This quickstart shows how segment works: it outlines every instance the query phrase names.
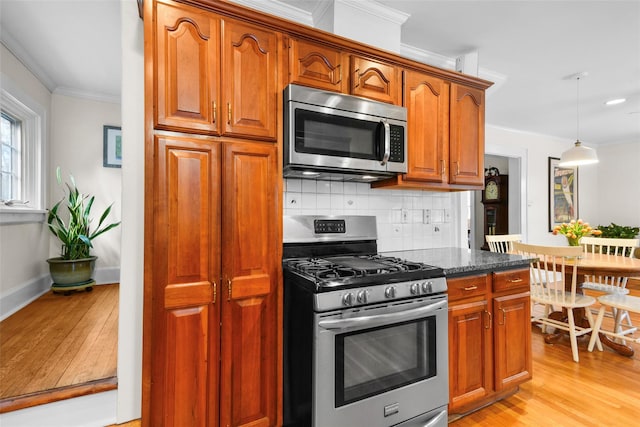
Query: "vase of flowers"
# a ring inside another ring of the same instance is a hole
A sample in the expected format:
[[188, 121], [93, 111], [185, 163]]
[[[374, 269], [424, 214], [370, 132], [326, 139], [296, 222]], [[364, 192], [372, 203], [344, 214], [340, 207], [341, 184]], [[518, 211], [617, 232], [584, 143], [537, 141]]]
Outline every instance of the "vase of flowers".
[[552, 234], [555, 235], [560, 234], [564, 235], [567, 239], [569, 246], [580, 246], [580, 239], [585, 236], [601, 236], [602, 231], [592, 228], [589, 224], [580, 219], [576, 220], [572, 220], [568, 223], [563, 223], [554, 227]]

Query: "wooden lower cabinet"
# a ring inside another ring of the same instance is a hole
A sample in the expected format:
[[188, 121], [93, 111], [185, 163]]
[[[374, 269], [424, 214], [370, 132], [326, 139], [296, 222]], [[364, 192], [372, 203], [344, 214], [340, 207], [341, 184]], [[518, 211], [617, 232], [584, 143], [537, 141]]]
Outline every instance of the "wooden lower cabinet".
[[448, 279], [449, 301], [449, 414], [454, 416], [468, 413], [500, 399], [516, 391], [518, 385], [530, 379], [532, 362], [531, 353], [530, 306], [529, 289], [529, 269], [519, 269]]
[[145, 287], [145, 317], [143, 411], [143, 426], [277, 426], [278, 402], [278, 317], [279, 237], [276, 147], [272, 144], [230, 141], [176, 136], [155, 136], [152, 230]]

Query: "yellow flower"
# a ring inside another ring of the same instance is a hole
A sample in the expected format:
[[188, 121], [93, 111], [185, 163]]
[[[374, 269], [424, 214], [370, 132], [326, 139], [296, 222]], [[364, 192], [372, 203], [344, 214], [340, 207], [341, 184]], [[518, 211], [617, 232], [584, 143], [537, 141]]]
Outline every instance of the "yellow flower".
[[589, 223], [582, 220], [583, 219], [573, 220], [568, 223], [563, 223], [554, 227], [552, 232], [555, 236], [559, 233], [569, 238], [574, 239], [579, 239], [584, 236], [591, 235], [598, 236], [603, 233], [599, 230], [595, 229], [589, 225]]

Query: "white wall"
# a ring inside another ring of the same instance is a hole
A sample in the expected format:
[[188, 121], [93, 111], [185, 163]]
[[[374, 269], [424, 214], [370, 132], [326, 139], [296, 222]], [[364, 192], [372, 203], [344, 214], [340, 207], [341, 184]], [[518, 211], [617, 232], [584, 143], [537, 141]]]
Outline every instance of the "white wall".
[[[49, 232], [46, 226], [41, 222], [18, 224], [6, 224], [0, 225], [0, 319], [7, 316], [47, 290], [50, 284], [48, 280], [48, 266], [45, 260], [49, 257]], [[51, 106], [51, 95], [44, 85], [38, 80], [29, 71], [4, 45], [0, 45], [0, 61], [1, 81], [4, 89], [10, 89], [19, 92], [20, 97], [41, 108], [44, 112], [43, 135], [43, 143], [47, 144], [49, 137], [49, 122]], [[47, 160], [43, 158], [43, 164], [47, 166]]]
[[[597, 153], [600, 161], [597, 165], [597, 209], [591, 221], [594, 225], [608, 225], [613, 222], [619, 225], [624, 225], [640, 227], [640, 141], [635, 143], [611, 144], [597, 147]], [[580, 192], [584, 194], [591, 190], [580, 183]]]
[[[65, 196], [55, 178], [56, 167], [60, 166], [63, 181], [68, 180], [69, 174], [73, 176], [80, 192], [95, 196], [92, 212], [92, 226], [96, 227], [102, 212], [113, 202], [113, 207], [107, 221], [112, 222], [119, 221], [121, 216], [121, 168], [103, 167], [103, 125], [120, 126], [121, 116], [121, 106], [117, 104], [61, 95], [54, 93], [52, 97], [52, 116], [51, 125], [49, 207]], [[94, 247], [90, 252], [97, 256], [96, 269], [114, 268], [119, 269], [120, 264], [121, 228], [117, 227], [98, 237], [93, 241]], [[60, 256], [60, 242], [52, 236], [51, 257]], [[126, 148], [122, 153], [126, 158]]]
[[[640, 142], [602, 145], [595, 147], [600, 161], [597, 165], [578, 167], [578, 183], [579, 217], [595, 225], [607, 225], [613, 222], [620, 225], [640, 226]], [[566, 243], [563, 236], [553, 236], [548, 230], [548, 157], [560, 157], [561, 153], [573, 145], [573, 140], [566, 140], [545, 135], [533, 134], [487, 125], [485, 139], [493, 154], [512, 156], [512, 152], [519, 149], [526, 153], [527, 186], [528, 198], [525, 212], [527, 228], [520, 231], [528, 242], [541, 244], [562, 245]], [[488, 156], [487, 166], [491, 165], [493, 157]], [[480, 240], [482, 232], [476, 232], [476, 238]], [[475, 215], [481, 215], [483, 211], [477, 210]], [[510, 226], [510, 232], [515, 232], [515, 227]], [[513, 201], [510, 197], [510, 214]], [[501, 148], [509, 147], [500, 154]], [[510, 188], [514, 181], [510, 178]]]
[[143, 273], [144, 245], [144, 152], [145, 145], [144, 130], [144, 58], [143, 21], [138, 17], [136, 1], [123, 0], [121, 4], [122, 32], [122, 124], [125, 153], [122, 170], [123, 183], [122, 194], [122, 234], [127, 237], [123, 240], [122, 254], [119, 309], [117, 422], [121, 423], [141, 417], [142, 349]]

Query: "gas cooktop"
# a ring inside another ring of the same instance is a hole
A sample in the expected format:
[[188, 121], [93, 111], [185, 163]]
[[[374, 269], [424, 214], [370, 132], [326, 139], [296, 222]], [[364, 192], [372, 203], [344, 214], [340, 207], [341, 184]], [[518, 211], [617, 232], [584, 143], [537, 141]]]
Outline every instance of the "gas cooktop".
[[307, 280], [307, 286], [312, 285], [315, 292], [323, 292], [356, 287], [364, 285], [389, 284], [414, 280], [426, 279], [443, 276], [442, 269], [428, 265], [404, 260], [399, 258], [383, 256], [376, 254], [371, 255], [343, 255], [319, 257], [310, 257], [289, 259], [284, 261], [284, 269], [296, 274], [303, 280]]

